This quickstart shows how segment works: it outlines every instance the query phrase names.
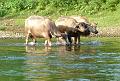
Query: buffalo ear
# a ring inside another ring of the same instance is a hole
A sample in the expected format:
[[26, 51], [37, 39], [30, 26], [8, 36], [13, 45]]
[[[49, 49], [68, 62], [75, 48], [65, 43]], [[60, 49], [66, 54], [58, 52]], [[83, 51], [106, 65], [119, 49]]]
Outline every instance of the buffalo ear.
[[98, 25], [98, 23], [94, 22], [92, 22], [91, 25], [93, 26], [94, 25]]
[[99, 24], [97, 22], [93, 22], [97, 25]]

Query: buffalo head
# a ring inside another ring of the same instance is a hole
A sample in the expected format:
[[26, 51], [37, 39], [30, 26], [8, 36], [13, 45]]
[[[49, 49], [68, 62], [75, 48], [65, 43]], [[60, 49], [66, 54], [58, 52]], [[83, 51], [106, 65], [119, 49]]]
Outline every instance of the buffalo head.
[[96, 29], [97, 27], [97, 23], [90, 23], [92, 24], [88, 24], [89, 31], [96, 34], [98, 33], [98, 30]]

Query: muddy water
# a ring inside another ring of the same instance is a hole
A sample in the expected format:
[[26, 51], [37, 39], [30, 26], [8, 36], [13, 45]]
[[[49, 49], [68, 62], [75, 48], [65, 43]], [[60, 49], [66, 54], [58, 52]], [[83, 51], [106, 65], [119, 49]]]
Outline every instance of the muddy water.
[[39, 45], [35, 46], [24, 46], [24, 43], [18, 42], [12, 41], [14, 42], [8, 42], [8, 39], [6, 43], [5, 44], [5, 40], [1, 40], [0, 43], [0, 81], [119, 81], [120, 79], [120, 43], [119, 38], [104, 38], [96, 40], [94, 39], [81, 42], [81, 46], [58, 46], [54, 44], [52, 47], [44, 47], [42, 42], [37, 44]]

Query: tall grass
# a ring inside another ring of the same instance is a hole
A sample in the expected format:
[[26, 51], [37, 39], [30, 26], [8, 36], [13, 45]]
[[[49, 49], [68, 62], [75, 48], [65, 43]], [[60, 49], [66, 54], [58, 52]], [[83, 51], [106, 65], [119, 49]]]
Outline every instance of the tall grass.
[[113, 27], [119, 27], [120, 25], [120, 13], [119, 15], [120, 11], [120, 4], [117, 5], [117, 10], [113, 11], [106, 11], [98, 12], [97, 14], [90, 16], [89, 17], [90, 20], [93, 21], [97, 22], [100, 27], [110, 27], [108, 28]]

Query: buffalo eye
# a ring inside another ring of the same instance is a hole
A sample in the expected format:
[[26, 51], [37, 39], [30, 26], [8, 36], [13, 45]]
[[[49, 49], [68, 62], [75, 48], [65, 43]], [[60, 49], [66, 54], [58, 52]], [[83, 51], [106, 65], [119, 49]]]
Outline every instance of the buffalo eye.
[[79, 28], [79, 26], [74, 27], [77, 28]]
[[88, 26], [86, 23], [82, 22], [81, 25], [82, 26], [85, 28], [89, 27]]

